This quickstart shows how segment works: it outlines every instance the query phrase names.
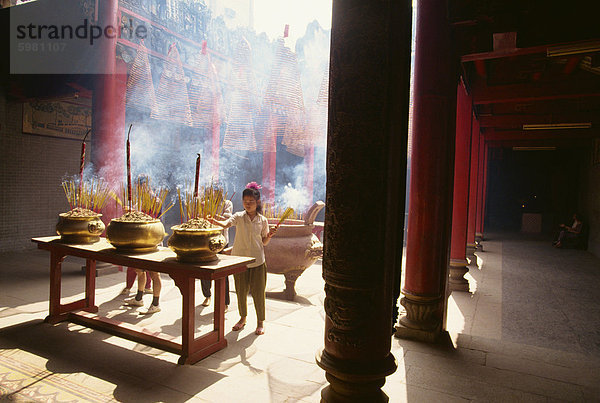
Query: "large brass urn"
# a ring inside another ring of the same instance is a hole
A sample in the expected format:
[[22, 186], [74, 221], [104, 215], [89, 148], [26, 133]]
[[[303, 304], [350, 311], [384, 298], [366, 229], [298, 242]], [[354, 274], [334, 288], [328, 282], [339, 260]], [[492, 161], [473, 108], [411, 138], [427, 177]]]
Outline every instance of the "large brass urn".
[[112, 219], [107, 228], [106, 233], [107, 241], [113, 245], [117, 250], [121, 252], [142, 253], [155, 251], [166, 235], [163, 224], [160, 220], [139, 212], [129, 212], [118, 218]]
[[100, 236], [105, 229], [105, 225], [101, 220], [102, 215], [91, 211], [87, 215], [74, 213], [75, 209], [69, 212], [59, 214], [59, 220], [56, 226], [56, 233], [61, 236], [61, 241], [65, 243], [78, 244], [91, 244], [99, 241]]
[[211, 225], [207, 222], [201, 219], [194, 219], [182, 224], [171, 227], [173, 234], [169, 239], [167, 243], [169, 248], [176, 253], [178, 261], [189, 263], [202, 263], [217, 260], [216, 254], [223, 250], [226, 241], [222, 233], [222, 229]]

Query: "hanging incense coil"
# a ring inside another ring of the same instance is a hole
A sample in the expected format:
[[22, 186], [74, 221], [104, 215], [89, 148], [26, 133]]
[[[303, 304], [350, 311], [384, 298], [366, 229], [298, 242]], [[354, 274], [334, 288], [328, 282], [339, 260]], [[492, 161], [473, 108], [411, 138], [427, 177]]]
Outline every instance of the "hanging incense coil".
[[[278, 38], [275, 60], [263, 102], [263, 109], [268, 118], [263, 139], [263, 151], [274, 151], [273, 146], [276, 142], [272, 137], [277, 135], [282, 128], [282, 144], [286, 146], [288, 151], [299, 156], [304, 156], [307, 142], [306, 133], [306, 120], [304, 103], [297, 57], [285, 44], [283, 38]], [[274, 119], [273, 116], [280, 116], [284, 119]]]
[[195, 65], [196, 69], [192, 74], [189, 89], [189, 99], [192, 117], [192, 125], [195, 127], [211, 127], [215, 118], [219, 119], [221, 104], [221, 96], [218, 88], [217, 73], [216, 69], [208, 53], [200, 52]]
[[316, 145], [325, 146], [327, 130], [328, 104], [329, 74], [328, 70], [325, 70], [319, 91], [315, 102], [309, 104], [307, 108], [307, 141], [309, 145]]
[[256, 82], [252, 69], [251, 50], [250, 45], [246, 39], [242, 38], [238, 45], [232, 68], [232, 76], [229, 81], [232, 87], [228, 111], [228, 121], [223, 143], [223, 147], [227, 149], [250, 151], [257, 151], [257, 146], [255, 136], [254, 123], [254, 119], [258, 110], [256, 93], [257, 94]]
[[164, 63], [164, 67], [161, 76], [156, 96], [156, 106], [151, 113], [152, 118], [164, 120], [189, 126], [192, 126], [192, 121], [186, 80], [180, 56], [175, 43], [170, 46], [167, 59]]
[[144, 44], [144, 40], [142, 40], [138, 48], [136, 56], [132, 64], [127, 83], [126, 98], [128, 107], [134, 107], [140, 109], [145, 109], [152, 110], [156, 109], [156, 96], [152, 78], [150, 62], [147, 49]]

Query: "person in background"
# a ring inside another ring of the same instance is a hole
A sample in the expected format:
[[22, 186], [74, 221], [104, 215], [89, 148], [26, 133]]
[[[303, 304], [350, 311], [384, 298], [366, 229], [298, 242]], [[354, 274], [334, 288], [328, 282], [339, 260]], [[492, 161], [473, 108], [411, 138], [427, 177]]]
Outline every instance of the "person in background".
[[562, 224], [559, 225], [560, 229], [557, 240], [553, 242], [553, 246], [557, 248], [561, 248], [565, 242], [576, 239], [580, 236], [582, 229], [583, 223], [577, 213], [573, 213], [573, 223], [569, 226]]
[[[152, 291], [153, 297], [152, 302], [147, 310], [142, 314], [153, 314], [161, 311], [159, 304], [159, 299], [162, 286], [160, 275], [161, 273], [134, 268], [137, 275], [137, 286], [138, 286], [136, 295], [132, 298], [125, 299], [124, 302], [127, 305], [140, 307], [144, 305], [143, 298], [144, 292]], [[149, 177], [144, 174], [140, 174], [137, 179], [140, 186], [149, 186]], [[151, 279], [152, 285], [152, 289], [148, 291], [147, 280], [149, 276]], [[158, 216], [162, 215], [159, 211]], [[150, 194], [153, 194], [151, 190], [150, 188]]]
[[144, 314], [152, 314], [160, 312], [159, 300], [161, 289], [161, 284], [160, 273], [156, 272], [139, 269], [136, 268], [138, 289], [135, 297], [124, 300], [125, 304], [133, 306], [143, 306], [144, 302], [142, 298], [144, 294], [144, 286], [146, 282], [146, 278], [150, 276], [152, 283], [152, 289], [153, 299], [151, 304], [148, 309]]
[[224, 228], [236, 226], [236, 234], [233, 246], [232, 255], [255, 257], [255, 262], [248, 264], [248, 269], [243, 272], [234, 274], [234, 280], [238, 302], [238, 306], [240, 317], [239, 321], [233, 326], [232, 331], [239, 331], [245, 327], [247, 315], [247, 302], [248, 292], [252, 294], [257, 317], [256, 335], [264, 334], [267, 269], [265, 262], [264, 246], [268, 244], [275, 233], [277, 228], [269, 228], [268, 219], [261, 214], [262, 209], [259, 191], [261, 187], [255, 182], [250, 182], [246, 187], [242, 195], [244, 211], [235, 213], [225, 221], [220, 221], [211, 217], [211, 222]]
[[[127, 267], [126, 276], [126, 284], [125, 288], [121, 292], [122, 295], [129, 295], [134, 282], [137, 277], [136, 269], [132, 267]], [[144, 293], [152, 293], [151, 282], [151, 276], [146, 276], [145, 284]]]
[[[204, 302], [201, 304], [204, 306], [209, 306], [211, 301], [211, 280], [201, 279], [201, 284], [202, 292], [205, 298]], [[229, 200], [225, 200], [224, 203], [223, 217], [216, 217], [217, 219], [222, 220], [226, 220], [232, 216], [233, 210], [233, 203]], [[230, 303], [229, 286], [229, 278], [228, 275], [225, 279], [225, 311], [227, 311]], [[229, 243], [229, 230], [230, 229], [226, 228], [222, 231], [225, 238], [225, 247], [227, 247]]]

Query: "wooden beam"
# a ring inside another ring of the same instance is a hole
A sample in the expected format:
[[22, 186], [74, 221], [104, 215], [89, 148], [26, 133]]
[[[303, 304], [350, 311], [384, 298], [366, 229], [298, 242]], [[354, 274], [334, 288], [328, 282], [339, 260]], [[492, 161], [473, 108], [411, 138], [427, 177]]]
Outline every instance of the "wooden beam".
[[492, 129], [484, 130], [483, 135], [486, 141], [525, 140], [562, 140], [585, 139], [596, 137], [600, 137], [600, 130], [591, 128], [593, 129], [550, 130], [535, 130], [527, 131], [523, 130], [507, 131], [497, 131]]
[[475, 79], [472, 86], [473, 101], [475, 105], [514, 102], [527, 102], [545, 100], [590, 97], [600, 97], [600, 80], [565, 80], [557, 82], [553, 82], [503, 85], [493, 86], [488, 86], [480, 79]]
[[468, 54], [461, 56], [461, 63], [479, 61], [502, 58], [511, 57], [541, 53], [546, 54], [548, 46], [546, 45], [532, 47], [524, 48], [504, 49], [495, 51], [476, 53]]
[[525, 124], [540, 124], [563, 123], [571, 123], [592, 122], [595, 127], [594, 121], [600, 123], [598, 119], [598, 113], [579, 113], [557, 114], [509, 114], [485, 116], [481, 114], [479, 120], [481, 128], [520, 128]]
[[518, 146], [523, 147], [553, 147], [562, 148], [585, 147], [590, 147], [590, 139], [578, 138], [580, 139], [554, 139], [532, 140], [521, 140], [517, 139], [507, 140], [494, 140], [486, 141], [487, 147], [514, 147]]
[[514, 103], [514, 102], [487, 104], [478, 106], [481, 116], [492, 115], [551, 115], [567, 115], [583, 113], [598, 113], [600, 117], [600, 97], [593, 98], [589, 97], [581, 100], [576, 98], [522, 102]]

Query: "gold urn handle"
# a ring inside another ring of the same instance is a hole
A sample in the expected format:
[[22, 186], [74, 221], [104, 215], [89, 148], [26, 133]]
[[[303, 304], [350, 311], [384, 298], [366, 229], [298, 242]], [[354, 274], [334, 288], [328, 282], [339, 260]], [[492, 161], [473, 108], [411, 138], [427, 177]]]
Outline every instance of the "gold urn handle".
[[209, 244], [209, 249], [213, 252], [217, 252], [217, 253], [222, 250], [225, 246], [225, 240], [224, 236], [220, 235], [214, 237], [210, 239]]
[[104, 223], [103, 222], [99, 220], [99, 221], [89, 223], [88, 226], [88, 232], [93, 235], [99, 235], [104, 231], [105, 227]]

